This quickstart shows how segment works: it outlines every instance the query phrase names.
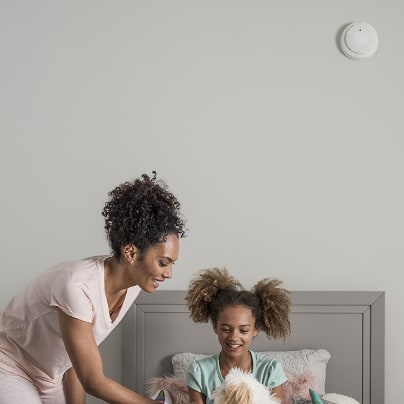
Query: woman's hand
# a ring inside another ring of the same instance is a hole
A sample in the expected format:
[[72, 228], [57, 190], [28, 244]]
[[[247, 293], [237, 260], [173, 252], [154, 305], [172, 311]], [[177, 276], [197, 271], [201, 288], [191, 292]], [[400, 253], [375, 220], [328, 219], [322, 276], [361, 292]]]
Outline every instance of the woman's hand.
[[[65, 347], [75, 370], [75, 374], [80, 382], [85, 392], [101, 399], [111, 404], [156, 404], [156, 401], [145, 397], [125, 387], [109, 378], [104, 375], [103, 370], [102, 359], [92, 331], [92, 324], [72, 317], [58, 309], [60, 327]], [[69, 392], [73, 395], [78, 393], [77, 385]], [[74, 383], [74, 378], [71, 373], [68, 377], [71, 377], [69, 381]]]

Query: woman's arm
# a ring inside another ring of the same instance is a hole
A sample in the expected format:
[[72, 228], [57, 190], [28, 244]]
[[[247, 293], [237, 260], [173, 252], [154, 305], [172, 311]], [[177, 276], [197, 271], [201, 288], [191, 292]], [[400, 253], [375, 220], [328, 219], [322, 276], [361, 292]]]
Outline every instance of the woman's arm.
[[206, 403], [206, 399], [205, 395], [197, 391], [192, 389], [193, 388], [188, 387], [189, 398], [190, 400], [190, 404], [204, 404]]
[[92, 324], [79, 320], [67, 315], [58, 308], [59, 316], [59, 320], [63, 341], [71, 361], [76, 374], [84, 390], [89, 394], [99, 398], [111, 404], [154, 404], [157, 402], [147, 398], [125, 387], [109, 378], [104, 375], [102, 361], [100, 353], [93, 336], [92, 328]]
[[74, 369], [75, 368], [71, 368], [64, 373], [63, 381], [64, 389], [67, 399], [67, 404], [86, 404], [86, 395], [82, 385], [81, 384]]

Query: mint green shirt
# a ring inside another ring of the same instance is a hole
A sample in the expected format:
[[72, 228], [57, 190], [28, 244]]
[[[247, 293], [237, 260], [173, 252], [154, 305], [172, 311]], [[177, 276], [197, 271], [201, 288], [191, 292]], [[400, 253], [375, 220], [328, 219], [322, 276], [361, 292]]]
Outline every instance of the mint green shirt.
[[[206, 404], [213, 404], [213, 400], [212, 395], [216, 388], [220, 386], [224, 380], [220, 371], [219, 356], [218, 354], [195, 361], [189, 366], [186, 377], [187, 385], [196, 391], [200, 392], [206, 396]], [[252, 373], [259, 382], [269, 388], [277, 387], [288, 380], [279, 361], [272, 359], [265, 355], [250, 350], [252, 358]]]

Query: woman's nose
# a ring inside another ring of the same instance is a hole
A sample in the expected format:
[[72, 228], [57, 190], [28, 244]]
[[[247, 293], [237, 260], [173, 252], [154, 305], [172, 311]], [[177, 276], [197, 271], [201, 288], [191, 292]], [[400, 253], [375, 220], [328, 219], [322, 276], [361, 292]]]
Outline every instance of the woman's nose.
[[163, 273], [163, 277], [167, 279], [173, 278], [172, 277], [172, 266], [170, 265], [168, 266], [167, 266], [165, 271]]

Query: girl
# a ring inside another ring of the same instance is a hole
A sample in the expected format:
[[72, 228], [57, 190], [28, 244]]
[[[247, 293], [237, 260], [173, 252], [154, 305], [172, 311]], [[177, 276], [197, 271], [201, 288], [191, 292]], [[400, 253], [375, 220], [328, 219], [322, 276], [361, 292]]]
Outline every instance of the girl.
[[257, 283], [251, 291], [244, 290], [241, 284], [229, 274], [226, 269], [213, 268], [208, 270], [201, 271], [198, 276], [191, 281], [186, 297], [187, 305], [190, 311], [191, 318], [196, 322], [207, 322], [211, 320], [214, 332], [217, 334], [221, 349], [219, 354], [196, 361], [190, 365], [186, 377], [191, 404], [213, 404], [212, 395], [216, 388], [220, 386], [231, 369], [237, 367], [252, 373], [259, 382], [271, 389], [273, 394], [283, 403], [282, 385], [287, 379], [279, 362], [259, 353], [254, 352], [249, 349], [251, 343], [260, 330], [264, 331], [269, 338], [286, 338], [290, 333], [290, 323], [288, 317], [291, 305], [291, 300], [288, 291], [279, 287], [281, 281], [274, 279], [264, 279]]

